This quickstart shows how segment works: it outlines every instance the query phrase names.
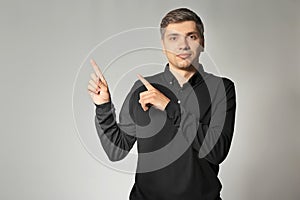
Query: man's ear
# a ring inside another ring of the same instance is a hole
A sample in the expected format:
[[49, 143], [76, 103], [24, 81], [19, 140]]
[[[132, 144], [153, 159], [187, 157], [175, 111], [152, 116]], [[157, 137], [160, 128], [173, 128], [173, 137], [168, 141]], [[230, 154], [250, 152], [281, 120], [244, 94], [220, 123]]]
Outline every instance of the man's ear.
[[200, 45], [202, 46], [201, 52], [204, 52], [205, 44], [205, 40], [203, 36], [200, 41]]

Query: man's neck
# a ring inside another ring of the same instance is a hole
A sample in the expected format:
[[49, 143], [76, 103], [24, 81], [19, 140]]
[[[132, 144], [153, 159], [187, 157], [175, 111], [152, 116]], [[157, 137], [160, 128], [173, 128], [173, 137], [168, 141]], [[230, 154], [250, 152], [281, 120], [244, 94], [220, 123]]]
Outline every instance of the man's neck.
[[197, 67], [195, 67], [191, 65], [190, 67], [184, 69], [180, 69], [175, 67], [170, 66], [169, 68], [170, 72], [174, 75], [178, 82], [181, 87], [183, 86], [183, 84], [187, 82], [193, 75], [197, 70], [199, 66], [197, 65], [195, 66]]

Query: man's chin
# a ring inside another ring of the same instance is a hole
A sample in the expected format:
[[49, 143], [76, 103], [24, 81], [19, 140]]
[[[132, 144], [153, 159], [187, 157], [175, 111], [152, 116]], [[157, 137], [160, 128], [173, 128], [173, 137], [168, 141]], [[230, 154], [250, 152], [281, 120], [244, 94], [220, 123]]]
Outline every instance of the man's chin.
[[192, 63], [186, 60], [184, 61], [182, 61], [178, 63], [178, 67], [183, 68], [183, 69], [186, 68], [190, 67], [191, 64]]

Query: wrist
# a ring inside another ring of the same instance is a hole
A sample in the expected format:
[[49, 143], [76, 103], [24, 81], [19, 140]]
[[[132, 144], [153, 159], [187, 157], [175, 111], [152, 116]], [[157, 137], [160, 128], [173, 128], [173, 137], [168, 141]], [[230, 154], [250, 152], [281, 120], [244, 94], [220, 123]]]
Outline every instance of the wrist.
[[170, 99], [167, 99], [164, 104], [162, 110], [164, 111], [169, 103], [170, 103]]
[[107, 101], [99, 103], [94, 103], [94, 105], [98, 108], [102, 108], [107, 106], [111, 104], [111, 102], [110, 101]]

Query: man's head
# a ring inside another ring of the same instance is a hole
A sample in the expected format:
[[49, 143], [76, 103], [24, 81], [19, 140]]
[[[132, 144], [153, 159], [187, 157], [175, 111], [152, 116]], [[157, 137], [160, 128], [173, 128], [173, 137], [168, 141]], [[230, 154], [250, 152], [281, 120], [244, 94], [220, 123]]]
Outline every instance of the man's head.
[[178, 8], [167, 13], [162, 20], [160, 24], [161, 36], [163, 38], [165, 32], [165, 28], [170, 24], [174, 23], [178, 23], [186, 21], [194, 21], [195, 23], [200, 36], [203, 38], [204, 38], [204, 26], [201, 19], [200, 18], [197, 14], [190, 10], [186, 8]]
[[164, 51], [169, 61], [170, 66], [180, 69], [183, 69], [195, 64], [198, 63], [200, 52], [203, 51], [204, 45], [204, 27], [202, 22], [199, 16], [192, 11], [186, 8], [180, 8], [168, 12], [162, 20], [160, 26], [162, 43]]

